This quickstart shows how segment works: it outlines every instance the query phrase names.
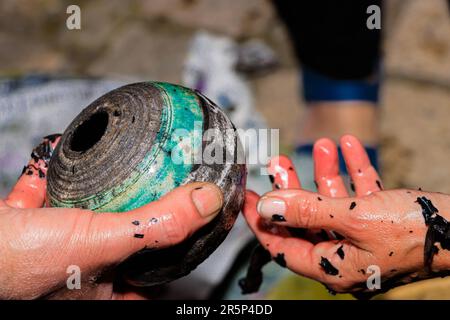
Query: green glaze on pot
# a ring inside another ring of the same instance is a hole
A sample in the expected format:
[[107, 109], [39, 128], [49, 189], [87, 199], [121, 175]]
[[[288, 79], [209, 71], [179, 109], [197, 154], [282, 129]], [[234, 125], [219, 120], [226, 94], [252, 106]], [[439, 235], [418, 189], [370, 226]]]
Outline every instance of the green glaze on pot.
[[123, 182], [109, 189], [87, 196], [89, 197], [61, 201], [52, 197], [50, 205], [56, 207], [78, 207], [78, 203], [84, 203], [83, 207], [99, 212], [119, 212], [128, 211], [142, 206], [159, 198], [176, 187], [180, 186], [191, 171], [193, 166], [195, 153], [201, 148], [202, 138], [203, 114], [198, 97], [194, 91], [178, 86], [167, 83], [154, 82], [150, 83], [159, 90], [163, 103], [160, 120], [160, 126], [152, 145], [141, 161]]
[[[133, 175], [119, 186], [105, 192], [106, 198], [111, 199], [102, 206], [92, 209], [102, 212], [119, 212], [131, 210], [142, 206], [150, 202], [158, 199], [163, 195], [181, 185], [192, 169], [194, 161], [194, 151], [201, 149], [201, 133], [203, 121], [202, 109], [196, 96], [193, 92], [181, 87], [165, 83], [157, 83], [156, 85], [161, 88], [164, 101], [161, 119], [161, 125], [153, 145]], [[201, 124], [199, 134], [180, 135], [176, 133], [184, 131], [192, 133], [199, 129], [197, 124]], [[175, 163], [172, 159], [187, 159], [191, 161], [179, 161]], [[181, 142], [187, 148], [180, 148]]]

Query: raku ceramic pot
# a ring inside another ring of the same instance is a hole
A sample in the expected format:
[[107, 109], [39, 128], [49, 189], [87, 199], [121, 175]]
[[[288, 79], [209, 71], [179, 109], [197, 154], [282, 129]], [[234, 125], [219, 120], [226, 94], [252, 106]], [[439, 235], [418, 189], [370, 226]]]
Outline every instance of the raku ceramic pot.
[[[121, 87], [106, 94], [95, 101], [82, 111], [66, 129], [50, 161], [48, 176], [47, 202], [49, 206], [91, 209], [97, 212], [122, 212], [134, 209], [157, 199], [178, 186], [195, 181], [206, 181], [214, 183], [220, 187], [224, 195], [224, 207], [215, 219], [181, 244], [163, 250], [144, 249], [127, 259], [118, 269], [127, 281], [137, 286], [150, 286], [164, 283], [186, 275], [211, 254], [224, 239], [231, 228], [243, 204], [246, 175], [246, 165], [236, 163], [238, 153], [242, 149], [233, 125], [223, 112], [209, 100], [198, 92], [172, 84], [156, 82], [142, 82]], [[198, 152], [214, 145], [217, 151], [217, 143], [225, 155], [235, 155], [220, 163], [198, 162]], [[211, 139], [204, 139], [200, 133], [208, 129], [216, 129], [218, 134]], [[221, 144], [220, 133], [224, 138]]]

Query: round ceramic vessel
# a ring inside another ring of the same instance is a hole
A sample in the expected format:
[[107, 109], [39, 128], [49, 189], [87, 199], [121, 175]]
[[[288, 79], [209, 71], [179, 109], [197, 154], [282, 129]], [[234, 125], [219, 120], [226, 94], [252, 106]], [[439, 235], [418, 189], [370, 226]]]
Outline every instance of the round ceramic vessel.
[[157, 250], [153, 248], [143, 249], [126, 260], [118, 269], [127, 281], [137, 286], [150, 286], [164, 283], [186, 275], [211, 254], [226, 237], [243, 205], [246, 174], [245, 164], [238, 164], [237, 158], [242, 160], [240, 143], [232, 123], [217, 106], [198, 92], [172, 84], [156, 82], [144, 82], [124, 86], [112, 91], [99, 98], [82, 111], [65, 130], [49, 164], [47, 198], [48, 206], [92, 209], [97, 212], [124, 212], [139, 207], [157, 199], [178, 186], [195, 181], [213, 182], [220, 187], [224, 195], [224, 207], [215, 219], [181, 244], [165, 249]]

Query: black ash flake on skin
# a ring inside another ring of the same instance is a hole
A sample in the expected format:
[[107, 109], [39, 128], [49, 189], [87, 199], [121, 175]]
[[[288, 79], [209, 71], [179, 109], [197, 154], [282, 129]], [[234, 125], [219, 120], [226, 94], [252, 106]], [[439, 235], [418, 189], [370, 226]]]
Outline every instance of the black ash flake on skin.
[[344, 260], [345, 256], [345, 253], [343, 249], [343, 245], [341, 245], [337, 250], [336, 252], [341, 259]]
[[141, 239], [144, 238], [144, 234], [134, 234], [134, 237], [137, 238]]
[[376, 180], [376, 184], [379, 189], [382, 190], [383, 190], [383, 188], [381, 182], [378, 180]]
[[239, 287], [240, 286], [242, 294], [248, 294], [253, 293], [258, 291], [262, 283], [263, 277], [262, 269], [264, 265], [270, 262], [272, 258], [269, 251], [268, 251], [259, 244], [253, 249], [252, 255], [251, 253], [250, 261], [245, 278], [241, 278], [238, 282]]
[[284, 268], [285, 268], [287, 264], [286, 265], [285, 257], [284, 253], [278, 253], [273, 259], [277, 264]]
[[424, 251], [424, 266], [426, 272], [431, 272], [431, 268], [434, 256], [439, 250], [435, 244], [439, 243], [442, 249], [446, 250], [450, 250], [450, 223], [444, 218], [438, 214], [439, 211], [430, 200], [423, 196], [417, 198], [415, 202], [419, 204], [422, 210], [422, 214], [424, 218], [425, 224], [428, 228], [425, 238]]
[[56, 139], [57, 137], [62, 136], [59, 134], [55, 134], [53, 135], [47, 136], [43, 138], [43, 142], [42, 142], [34, 148], [30, 156], [37, 164], [40, 159], [44, 161], [45, 165], [48, 165], [48, 161], [49, 162], [54, 150], [51, 145]]
[[303, 228], [298, 228], [288, 227], [287, 229], [291, 235], [292, 236], [298, 238], [304, 238], [307, 232], [307, 229]]
[[271, 221], [274, 222], [285, 222], [286, 220], [284, 216], [278, 214], [274, 214], [273, 216], [272, 214]]
[[156, 224], [158, 221], [158, 219], [154, 217], [150, 219], [150, 223], [152, 224]]
[[353, 201], [350, 205], [349, 210], [353, 210], [356, 206], [356, 203], [354, 202]]
[[326, 274], [335, 276], [339, 274], [339, 270], [333, 266], [327, 258], [323, 257], [321, 257], [321, 260], [319, 264], [322, 268]]

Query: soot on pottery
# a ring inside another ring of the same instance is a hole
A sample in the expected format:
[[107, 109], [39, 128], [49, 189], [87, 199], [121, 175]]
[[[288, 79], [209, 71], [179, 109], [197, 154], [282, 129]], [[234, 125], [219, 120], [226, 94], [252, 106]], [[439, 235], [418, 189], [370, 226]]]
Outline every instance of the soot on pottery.
[[[50, 206], [86, 208], [98, 212], [121, 212], [135, 209], [159, 198], [180, 185], [196, 181], [212, 182], [221, 188], [224, 195], [224, 207], [216, 218], [182, 243], [171, 248], [159, 250], [152, 248], [143, 249], [125, 261], [118, 269], [129, 283], [140, 286], [150, 286], [164, 283], [186, 275], [211, 254], [224, 239], [233, 225], [237, 215], [243, 205], [246, 176], [245, 164], [238, 164], [236, 159], [243, 159], [237, 153], [241, 149], [234, 126], [221, 110], [208, 99], [199, 93], [183, 87], [166, 83], [152, 82], [143, 82], [125, 86], [109, 92], [92, 103], [77, 116], [65, 131], [50, 161], [48, 173], [48, 201]], [[225, 161], [206, 162], [196, 157], [198, 151], [208, 150], [223, 151]], [[209, 129], [222, 134], [205, 139], [202, 134]], [[136, 242], [144, 236], [139, 233], [135, 233]]]

